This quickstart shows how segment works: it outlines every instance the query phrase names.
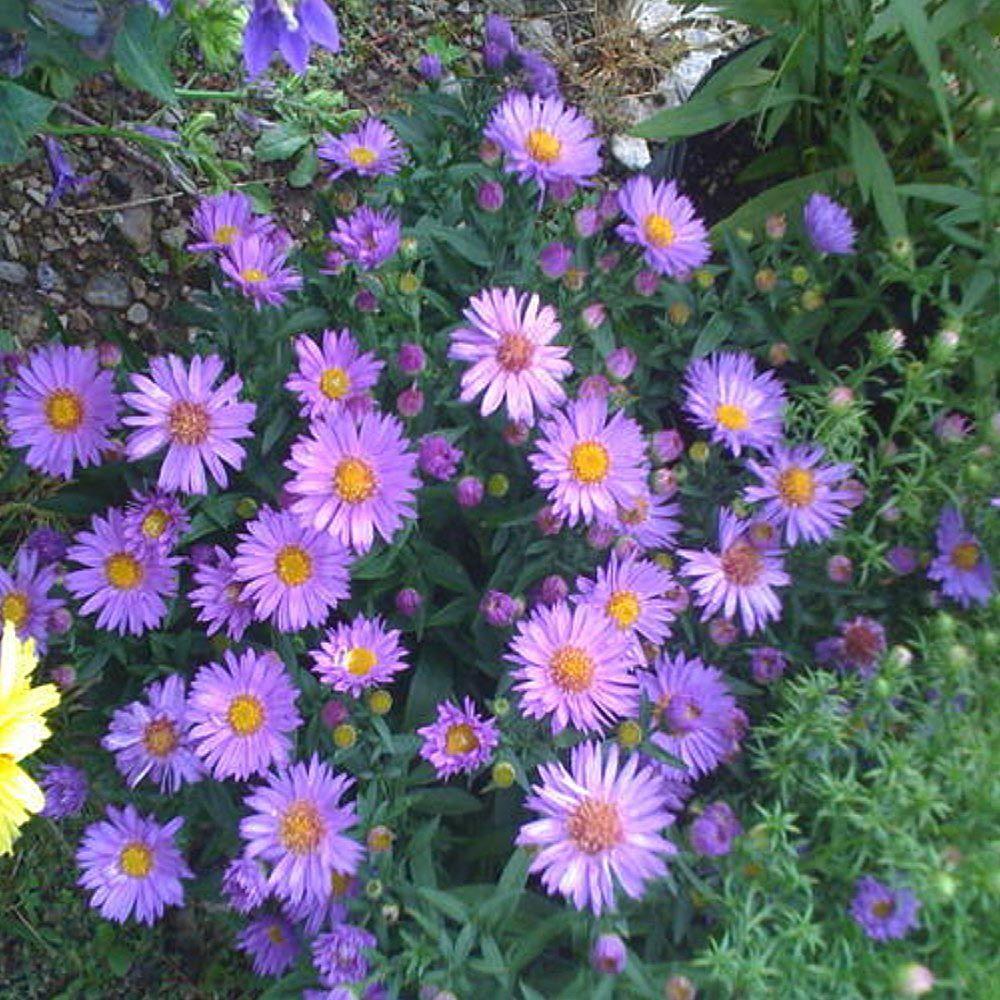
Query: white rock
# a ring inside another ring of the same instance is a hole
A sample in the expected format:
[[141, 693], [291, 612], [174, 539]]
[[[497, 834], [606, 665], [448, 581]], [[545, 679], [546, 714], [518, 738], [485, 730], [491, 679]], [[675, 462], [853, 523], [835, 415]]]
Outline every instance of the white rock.
[[611, 151], [615, 158], [625, 167], [632, 170], [642, 170], [652, 161], [647, 142], [644, 139], [622, 135], [614, 135], [611, 140]]

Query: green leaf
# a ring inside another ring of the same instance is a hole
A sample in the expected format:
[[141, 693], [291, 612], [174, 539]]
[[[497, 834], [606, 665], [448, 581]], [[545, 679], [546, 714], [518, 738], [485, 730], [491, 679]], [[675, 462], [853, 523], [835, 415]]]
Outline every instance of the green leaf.
[[177, 104], [177, 98], [169, 65], [169, 56], [173, 43], [173, 30], [168, 22], [162, 21], [148, 5], [132, 6], [126, 16], [124, 24], [116, 38], [114, 48], [114, 57], [118, 69], [136, 86], [167, 104]]
[[461, 815], [479, 811], [484, 807], [481, 800], [459, 788], [439, 787], [418, 791], [412, 798], [413, 811], [433, 815]]
[[53, 102], [18, 85], [5, 80], [0, 80], [0, 163], [13, 163], [22, 159], [27, 151], [27, 143], [43, 126], [53, 106]]
[[852, 164], [865, 200], [871, 197], [880, 220], [888, 235], [893, 239], [905, 237], [907, 233], [905, 216], [897, 193], [891, 168], [875, 134], [870, 127], [858, 114], [854, 113], [850, 117], [849, 138]]
[[255, 154], [257, 159], [262, 162], [270, 162], [287, 159], [293, 156], [306, 146], [309, 141], [309, 135], [294, 124], [282, 124], [263, 131], [255, 146]]
[[302, 151], [292, 171], [288, 174], [287, 179], [290, 186], [297, 188], [305, 187], [312, 183], [319, 169], [319, 162], [311, 145]]
[[426, 887], [422, 887], [417, 890], [419, 895], [434, 907], [447, 916], [459, 923], [466, 923], [469, 919], [469, 912], [465, 904], [452, 895], [442, 891]]

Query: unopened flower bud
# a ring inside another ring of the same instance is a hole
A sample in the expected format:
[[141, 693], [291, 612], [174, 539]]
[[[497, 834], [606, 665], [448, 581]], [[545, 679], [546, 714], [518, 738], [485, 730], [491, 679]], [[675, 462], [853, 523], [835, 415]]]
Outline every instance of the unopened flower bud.
[[504, 761], [500, 761], [493, 765], [491, 776], [493, 783], [499, 788], [505, 789], [511, 787], [516, 779], [516, 771], [514, 766], [510, 762]]
[[383, 853], [388, 852], [392, 848], [395, 838], [395, 834], [389, 827], [382, 825], [378, 825], [371, 828], [368, 832], [366, 838], [366, 843], [368, 848], [371, 853]]
[[349, 749], [355, 745], [357, 741], [357, 731], [355, 727], [348, 723], [342, 723], [334, 728], [332, 735], [334, 744], [337, 748], [345, 750]]
[[688, 322], [692, 314], [689, 306], [683, 302], [673, 302], [668, 309], [668, 317], [671, 323], [675, 326], [683, 326]]
[[490, 496], [496, 498], [502, 498], [509, 492], [510, 484], [509, 478], [502, 473], [493, 473], [487, 480], [486, 488]]
[[369, 693], [367, 700], [368, 707], [375, 715], [382, 716], [388, 714], [392, 707], [393, 703], [393, 698], [389, 691], [382, 689], [378, 689]]

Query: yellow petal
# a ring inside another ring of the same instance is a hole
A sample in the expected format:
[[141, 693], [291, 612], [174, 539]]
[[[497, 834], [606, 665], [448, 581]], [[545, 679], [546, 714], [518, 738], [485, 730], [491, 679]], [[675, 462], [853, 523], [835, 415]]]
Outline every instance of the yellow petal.
[[7, 758], [0, 756], [0, 856], [10, 852], [14, 841], [19, 835], [20, 829], [29, 818], [30, 814], [39, 812], [44, 806], [44, 795], [36, 783], [19, 767]]
[[2, 640], [0, 640], [0, 705], [17, 689], [27, 687], [31, 675], [38, 662], [33, 638], [23, 642], [17, 638], [13, 623], [7, 621], [4, 625]]

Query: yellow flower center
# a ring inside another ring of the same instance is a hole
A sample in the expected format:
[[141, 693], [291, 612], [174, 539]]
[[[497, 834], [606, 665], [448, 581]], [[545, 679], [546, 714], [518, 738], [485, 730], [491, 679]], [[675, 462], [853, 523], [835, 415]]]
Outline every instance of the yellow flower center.
[[592, 658], [581, 648], [570, 646], [565, 646], [558, 649], [553, 655], [550, 662], [550, 671], [552, 679], [564, 692], [579, 693], [589, 688], [593, 679], [594, 665]]
[[292, 587], [300, 586], [309, 580], [313, 573], [312, 559], [304, 549], [295, 545], [287, 545], [280, 549], [275, 558], [275, 571], [280, 581], [287, 586]]
[[740, 540], [727, 549], [721, 554], [720, 561], [723, 573], [728, 582], [741, 586], [752, 585], [759, 578], [762, 568], [762, 559], [760, 553], [751, 545]]
[[153, 854], [149, 847], [140, 842], [129, 842], [121, 851], [119, 857], [119, 865], [123, 873], [132, 878], [146, 878], [150, 873], [153, 866]]
[[351, 383], [349, 375], [342, 367], [332, 367], [323, 371], [319, 383], [320, 390], [325, 397], [331, 400], [339, 400], [346, 396], [350, 388]]
[[808, 505], [813, 501], [816, 491], [815, 477], [811, 471], [805, 468], [792, 466], [782, 472], [778, 478], [778, 491], [782, 499], [787, 505], [795, 507], [803, 507]]
[[360, 677], [366, 676], [377, 663], [377, 656], [371, 649], [364, 647], [355, 647], [348, 652], [345, 659], [345, 667], [350, 674]]
[[127, 591], [135, 589], [143, 580], [144, 572], [141, 564], [132, 554], [125, 552], [118, 552], [107, 558], [104, 565], [105, 575], [109, 584], [118, 590]]
[[670, 220], [664, 216], [653, 213], [646, 218], [644, 224], [645, 236], [650, 243], [659, 248], [667, 248], [675, 242], [676, 234], [674, 227]]
[[716, 419], [721, 426], [728, 430], [735, 431], [745, 430], [749, 425], [749, 417], [745, 409], [733, 404], [721, 404], [716, 408], [715, 415]]
[[256, 267], [250, 267], [240, 271], [240, 276], [244, 282], [253, 284], [260, 283], [267, 279], [267, 273]]
[[143, 743], [146, 750], [151, 756], [162, 759], [172, 754], [176, 749], [179, 743], [179, 738], [174, 724], [168, 719], [157, 719], [146, 726], [143, 736]]
[[641, 607], [638, 596], [634, 591], [620, 590], [612, 593], [605, 607], [606, 612], [622, 630], [631, 628], [635, 623], [640, 615]]
[[527, 150], [532, 159], [543, 164], [551, 164], [559, 158], [562, 147], [561, 141], [549, 131], [540, 128], [531, 130], [527, 139]]
[[480, 743], [474, 732], [473, 728], [467, 723], [461, 723], [450, 726], [446, 732], [445, 743], [445, 751], [450, 756], [459, 756], [473, 752], [479, 748]]
[[534, 346], [528, 337], [520, 333], [503, 333], [500, 339], [496, 354], [497, 363], [506, 371], [513, 373], [522, 372], [530, 366], [534, 351]]
[[254, 735], [262, 728], [265, 720], [265, 712], [263, 704], [256, 696], [248, 694], [241, 694], [232, 699], [227, 712], [227, 721], [232, 731], [237, 735], [243, 737]]
[[377, 485], [377, 477], [372, 466], [360, 458], [344, 458], [337, 464], [334, 474], [334, 486], [341, 499], [347, 503], [359, 504], [368, 500], [374, 495]]
[[51, 393], [46, 399], [44, 405], [45, 416], [52, 430], [61, 433], [75, 432], [82, 422], [84, 414], [83, 400], [80, 395], [68, 389], [60, 389]]
[[883, 919], [892, 915], [896, 906], [892, 900], [879, 900], [873, 904], [872, 909], [873, 914], [878, 917]]
[[368, 147], [359, 145], [351, 149], [348, 155], [350, 159], [355, 165], [363, 168], [371, 166], [378, 158], [376, 153]]
[[224, 245], [231, 245], [239, 232], [238, 227], [226, 224], [218, 227], [214, 232], [212, 237], [212, 241], [217, 244]]
[[952, 549], [951, 556], [951, 562], [957, 568], [964, 571], [968, 571], [974, 569], [978, 564], [980, 557], [980, 550], [978, 545], [974, 542], [964, 542], [957, 545]]
[[144, 518], [141, 525], [141, 531], [147, 537], [154, 540], [158, 539], [162, 536], [169, 526], [171, 522], [171, 517], [167, 512], [158, 508], [149, 512]]
[[10, 622], [16, 630], [20, 630], [26, 622], [29, 614], [29, 603], [26, 593], [11, 590], [0, 601], [0, 620]]
[[592, 484], [602, 482], [606, 477], [610, 467], [610, 459], [607, 449], [597, 441], [584, 441], [573, 446], [570, 455], [570, 468], [577, 481], [584, 484]]
[[285, 939], [284, 934], [280, 925], [276, 923], [269, 926], [266, 932], [268, 938], [271, 943], [275, 945], [281, 945], [285, 943]]
[[346, 895], [351, 888], [353, 883], [353, 878], [351, 875], [338, 872], [333, 872], [331, 876], [331, 892], [334, 896], [339, 897]]
[[294, 800], [285, 811], [280, 821], [280, 839], [285, 848], [295, 854], [306, 854], [316, 849], [325, 831], [325, 825], [315, 805], [307, 800]]
[[617, 845], [623, 839], [623, 826], [617, 809], [613, 804], [595, 799], [586, 799], [576, 807], [567, 820], [567, 832], [575, 847], [580, 851], [589, 855], [596, 855]]
[[210, 433], [211, 417], [206, 407], [201, 404], [183, 400], [172, 404], [168, 419], [168, 429], [172, 440], [186, 446], [196, 446], [204, 443]]

